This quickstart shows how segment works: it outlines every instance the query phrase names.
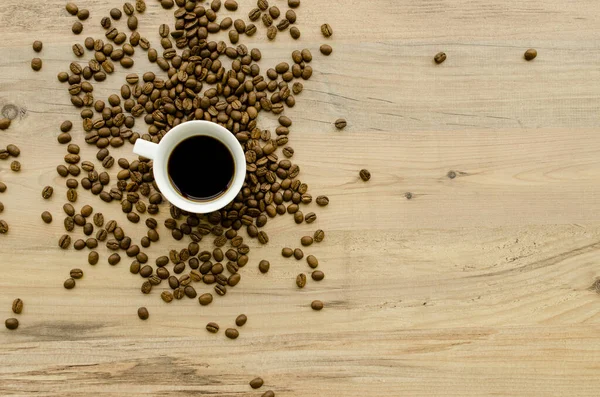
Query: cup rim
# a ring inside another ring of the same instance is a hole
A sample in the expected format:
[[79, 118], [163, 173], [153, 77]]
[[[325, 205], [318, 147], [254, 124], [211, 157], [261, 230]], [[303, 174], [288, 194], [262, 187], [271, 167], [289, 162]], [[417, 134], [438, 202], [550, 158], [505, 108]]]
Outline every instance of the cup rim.
[[[246, 170], [244, 152], [240, 143], [230, 131], [218, 124], [203, 120], [191, 120], [178, 125], [173, 128], [163, 137], [159, 143], [156, 157], [153, 161], [153, 171], [156, 182], [163, 196], [173, 205], [179, 208], [193, 213], [204, 214], [217, 211], [233, 201], [243, 186]], [[235, 166], [235, 172], [229, 188], [225, 193], [214, 199], [204, 202], [193, 201], [182, 196], [174, 187], [168, 175], [168, 159], [171, 153], [179, 143], [193, 136], [210, 136], [225, 144], [232, 154]]]

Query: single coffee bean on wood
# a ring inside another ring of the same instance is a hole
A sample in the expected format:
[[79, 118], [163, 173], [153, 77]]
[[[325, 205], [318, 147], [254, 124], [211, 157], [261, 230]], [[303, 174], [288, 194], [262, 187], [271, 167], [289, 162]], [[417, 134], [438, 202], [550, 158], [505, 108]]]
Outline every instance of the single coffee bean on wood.
[[301, 244], [304, 246], [310, 246], [313, 242], [313, 238], [309, 236], [305, 236], [301, 238]]
[[315, 270], [317, 271], [313, 271], [311, 275], [312, 279], [316, 281], [319, 281], [323, 280], [325, 276], [323, 272], [319, 270]]
[[213, 297], [212, 294], [208, 293], [204, 293], [206, 294], [202, 294], [199, 298], [199, 301], [200, 305], [204, 306], [208, 305], [213, 301]]
[[253, 389], [257, 389], [261, 387], [264, 383], [263, 379], [259, 377], [257, 377], [249, 382], [249, 384]]
[[99, 254], [95, 251], [91, 251], [88, 255], [88, 263], [91, 265], [95, 265], [98, 263], [99, 259]]
[[336, 128], [342, 130], [340, 129], [344, 129], [347, 125], [347, 123], [345, 119], [341, 118], [337, 120], [336, 119], [335, 124], [334, 122]]
[[259, 262], [259, 266], [258, 266], [261, 273], [266, 273], [269, 271], [270, 267], [270, 262], [266, 260], [262, 260]]
[[[0, 220], [0, 234], [4, 234], [8, 233], [9, 227], [7, 222], [3, 220]], [[70, 245], [70, 240], [69, 243]]]
[[311, 308], [316, 311], [319, 311], [323, 309], [324, 305], [322, 301], [318, 300], [314, 300], [311, 304]]
[[434, 56], [434, 60], [436, 64], [440, 64], [444, 62], [445, 61], [447, 57], [445, 53], [443, 52], [439, 52]]
[[530, 61], [536, 58], [537, 56], [537, 50], [533, 49], [528, 49], [524, 54], [524, 59], [528, 61]]
[[236, 318], [235, 322], [238, 327], [240, 327], [246, 324], [247, 320], [247, 316], [245, 314], [241, 314]]
[[228, 338], [232, 339], [236, 339], [239, 337], [239, 333], [238, 330], [232, 328], [228, 328], [227, 330], [226, 328], [225, 334]]
[[47, 211], [44, 211], [41, 215], [42, 220], [46, 223], [48, 224], [51, 223], [53, 218], [52, 217], [51, 213]]
[[139, 307], [137, 313], [138, 313], [138, 317], [142, 320], [147, 320], [149, 317], [149, 313], [146, 307]]
[[5, 320], [5, 327], [10, 330], [14, 330], [18, 328], [19, 324], [19, 321], [15, 318], [9, 318]]
[[331, 37], [333, 33], [333, 31], [330, 25], [328, 24], [323, 24], [321, 27], [321, 33], [322, 33], [324, 37]]
[[316, 200], [316, 203], [320, 206], [327, 206], [329, 203], [329, 198], [326, 196], [318, 196]]
[[68, 278], [64, 283], [63, 285], [65, 289], [72, 289], [75, 287], [76, 283], [74, 279], [72, 278]]
[[370, 172], [366, 169], [362, 169], [361, 171], [360, 169], [359, 175], [362, 180], [365, 181], [365, 182], [370, 180], [371, 176]]
[[38, 71], [41, 70], [42, 66], [42, 60], [39, 58], [33, 58], [31, 62], [31, 67], [34, 71]]
[[324, 240], [325, 234], [323, 230], [321, 229], [319, 229], [315, 231], [314, 236], [313, 234], [314, 241], [318, 242], [322, 242]]
[[51, 186], [47, 186], [43, 188], [42, 192], [42, 196], [44, 199], [48, 199], [52, 196], [53, 192], [53, 188]]
[[32, 46], [34, 51], [37, 52], [41, 52], [43, 48], [43, 43], [41, 41], [37, 40], [35, 41], [34, 41]]
[[286, 257], [287, 258], [291, 257], [294, 253], [294, 252], [291, 248], [287, 248], [287, 247], [282, 249], [282, 256]]
[[296, 284], [298, 287], [299, 288], [304, 288], [304, 287], [306, 284], [306, 276], [303, 272], [296, 277]]
[[83, 277], [83, 271], [80, 269], [72, 269], [70, 272], [70, 274], [71, 278], [75, 279], [79, 279]]
[[328, 56], [332, 53], [333, 49], [330, 45], [324, 44], [320, 46], [320, 51], [323, 55]]
[[23, 308], [23, 301], [20, 299], [18, 298], [13, 301], [12, 308], [13, 313], [18, 314], [19, 314], [22, 312]]
[[217, 333], [219, 330], [219, 326], [218, 324], [213, 322], [209, 322], [206, 326], [207, 331], [213, 333]]
[[294, 257], [298, 260], [302, 259], [304, 256], [304, 254], [302, 250], [298, 248], [296, 248], [293, 253]]
[[307, 256], [307, 262], [310, 267], [313, 268], [313, 269], [318, 267], [318, 260], [315, 256], [311, 255]]

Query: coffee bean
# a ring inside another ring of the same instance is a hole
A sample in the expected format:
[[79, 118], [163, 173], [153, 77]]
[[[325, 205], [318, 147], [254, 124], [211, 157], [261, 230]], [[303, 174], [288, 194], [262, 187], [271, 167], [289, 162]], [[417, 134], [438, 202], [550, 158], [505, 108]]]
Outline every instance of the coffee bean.
[[82, 57], [85, 53], [85, 51], [84, 47], [79, 44], [75, 44], [72, 46], [72, 50], [74, 54], [78, 57]]
[[276, 26], [269, 26], [267, 30], [267, 38], [270, 40], [274, 40], [276, 36], [278, 31]]
[[48, 224], [52, 222], [52, 216], [50, 212], [46, 211], [44, 211], [41, 215], [42, 220], [46, 223]]
[[288, 0], [288, 6], [291, 8], [297, 8], [300, 4], [300, 0]]
[[257, 29], [255, 25], [254, 24], [250, 24], [246, 26], [245, 34], [248, 36], [252, 36], [256, 33]]
[[246, 324], [247, 320], [247, 316], [243, 314], [241, 314], [236, 318], [235, 322], [238, 327], [240, 327]]
[[363, 170], [360, 170], [359, 175], [362, 180], [365, 181], [365, 182], [370, 180], [371, 176], [371, 175], [369, 171], [365, 169], [361, 169]]
[[64, 249], [68, 249], [71, 243], [71, 239], [69, 235], [64, 235], [62, 236], [61, 236], [58, 243], [60, 248]]
[[31, 67], [34, 71], [38, 71], [41, 70], [42, 66], [42, 60], [39, 58], [33, 58], [31, 62]]
[[287, 248], [287, 247], [282, 249], [282, 256], [286, 257], [287, 258], [291, 257], [294, 253], [294, 252], [291, 248]]
[[326, 196], [318, 196], [316, 200], [316, 203], [320, 206], [327, 206], [329, 203], [329, 198]]
[[96, 226], [101, 227], [103, 226], [104, 222], [104, 217], [102, 213], [96, 213], [95, 215], [94, 213], [93, 221]]
[[307, 258], [307, 262], [310, 267], [313, 268], [313, 269], [318, 267], [318, 261], [316, 257], [312, 255], [309, 255]]
[[257, 389], [261, 387], [264, 383], [263, 379], [259, 377], [257, 377], [249, 382], [249, 384], [253, 389]]
[[0, 118], [0, 130], [5, 130], [9, 128], [11, 123], [11, 120], [7, 118]]
[[146, 10], [146, 4], [144, 0], [136, 0], [135, 7], [137, 12], [140, 13], [144, 13]]
[[268, 236], [265, 231], [260, 231], [258, 235], [258, 239], [261, 244], [267, 244], [269, 240]]
[[440, 64], [444, 62], [445, 61], [447, 57], [445, 53], [443, 52], [439, 52], [434, 56], [434, 60], [436, 64]]
[[77, 35], [79, 35], [83, 30], [83, 26], [81, 22], [78, 21], [74, 23], [72, 27], [72, 32]]
[[528, 49], [524, 54], [524, 56], [525, 60], [530, 61], [536, 58], [537, 56], [537, 50], [533, 49]]
[[277, 25], [277, 29], [280, 31], [282, 31], [288, 28], [290, 24], [290, 22], [286, 19], [282, 19]]
[[127, 2], [125, 4], [124, 2], [123, 9], [124, 13], [129, 16], [133, 14], [134, 13], [134, 9], [133, 5]]
[[306, 284], [306, 275], [302, 273], [296, 277], [296, 284], [298, 287], [299, 288], [304, 288], [304, 287]]
[[311, 308], [316, 311], [319, 311], [323, 309], [324, 305], [322, 301], [318, 300], [314, 300], [311, 304]]
[[320, 51], [323, 55], [328, 56], [332, 53], [333, 49], [330, 45], [324, 44], [320, 46]]
[[318, 270], [314, 271], [313, 271], [311, 275], [313, 280], [318, 281], [319, 281], [323, 280], [324, 276], [325, 276], [323, 272]]
[[79, 10], [77, 5], [69, 2], [70, 3], [67, 3], [65, 7], [68, 13], [75, 16], [78, 12]]
[[68, 278], [64, 283], [63, 285], [65, 289], [72, 289], [75, 287], [76, 283], [74, 279], [72, 278]]
[[331, 26], [328, 24], [323, 24], [321, 27], [321, 33], [322, 33], [324, 37], [331, 37], [333, 33]]
[[[223, 285], [219, 284], [214, 287], [216, 293], [221, 296], [225, 295], [227, 291], [226, 287]], [[205, 279], [206, 281], [206, 276]]]
[[136, 16], [132, 15], [130, 15], [127, 21], [127, 25], [130, 30], [136, 30], [138, 26], [138, 20]]
[[91, 265], [95, 265], [98, 263], [99, 259], [99, 254], [95, 251], [91, 251], [88, 255], [88, 263]]
[[108, 259], [108, 263], [113, 266], [119, 263], [121, 259], [119, 254], [115, 253], [111, 255], [110, 255]]
[[208, 305], [213, 301], [213, 297], [212, 294], [208, 293], [204, 293], [206, 294], [202, 294], [199, 298], [199, 301], [200, 305], [204, 306]]
[[149, 313], [146, 307], [139, 307], [137, 313], [138, 313], [138, 317], [142, 320], [147, 320], [149, 317]]
[[231, 328], [227, 328], [229, 329], [226, 329], [225, 334], [229, 339], [237, 339], [239, 336], [239, 332], [235, 329]]
[[347, 125], [347, 123], [345, 119], [339, 118], [341, 119], [336, 120], [335, 123], [334, 122], [336, 128], [342, 130], [340, 129], [344, 129]]
[[47, 186], [43, 188], [42, 192], [42, 196], [44, 199], [48, 199], [52, 196], [53, 192], [53, 188], [51, 186]]
[[248, 17], [251, 21], [255, 21], [259, 19], [261, 15], [261, 10], [258, 8], [254, 8], [249, 12]]
[[213, 333], [217, 333], [219, 330], [219, 325], [213, 322], [209, 322], [206, 326], [206, 328], [209, 332]]
[[152, 289], [152, 285], [149, 281], [145, 281], [142, 285], [141, 288], [141, 292], [145, 294], [149, 294], [150, 293]]
[[85, 9], [82, 9], [77, 12], [77, 18], [80, 20], [86, 20], [89, 18], [90, 14], [89, 10]]
[[295, 26], [294, 26], [290, 28], [290, 33], [291, 37], [295, 40], [299, 39], [301, 37], [301, 33], [299, 29]]
[[270, 264], [269, 261], [265, 260], [261, 260], [259, 263], [259, 266], [258, 266], [261, 273], [266, 273], [268, 272], [270, 268]]
[[168, 303], [172, 302], [174, 298], [172, 293], [168, 291], [163, 291], [161, 294], [161, 298], [164, 302]]
[[23, 308], [23, 301], [20, 299], [18, 298], [14, 300], [12, 304], [12, 309], [13, 313], [18, 314], [19, 314], [22, 312]]
[[18, 320], [15, 318], [9, 318], [5, 320], [5, 327], [10, 330], [14, 330], [18, 328], [19, 324]]
[[301, 244], [304, 246], [308, 246], [312, 245], [313, 241], [313, 238], [309, 236], [305, 236], [301, 238]]
[[235, 11], [238, 9], [238, 5], [237, 1], [233, 0], [227, 0], [224, 2], [224, 6], [227, 10], [231, 11]]
[[302, 259], [304, 255], [303, 251], [301, 249], [297, 248], [293, 251], [294, 258], [298, 260]]
[[322, 242], [324, 240], [325, 234], [323, 230], [319, 229], [314, 233], [314, 241], [318, 242]]
[[80, 269], [72, 269], [70, 272], [70, 277], [74, 279], [79, 279], [83, 277], [83, 271]]
[[289, 11], [288, 9], [285, 15], [286, 19], [292, 24], [296, 22], [297, 17], [295, 11], [294, 12], [291, 8]]
[[43, 43], [41, 41], [35, 40], [37, 41], [34, 41], [32, 46], [34, 51], [37, 52], [41, 52], [41, 51], [43, 47]]

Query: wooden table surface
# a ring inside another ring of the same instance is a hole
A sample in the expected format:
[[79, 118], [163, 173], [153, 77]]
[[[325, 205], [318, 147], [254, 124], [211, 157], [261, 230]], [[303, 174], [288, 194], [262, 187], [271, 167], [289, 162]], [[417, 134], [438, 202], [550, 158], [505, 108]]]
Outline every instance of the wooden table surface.
[[[297, 43], [283, 33], [271, 44], [263, 31], [243, 42], [263, 50], [262, 70], [290, 57], [291, 50], [308, 48], [314, 53], [314, 74], [288, 114], [294, 121], [290, 137], [302, 175], [313, 195], [326, 194], [332, 199], [329, 207], [307, 206], [318, 214], [318, 222], [297, 226], [288, 215], [266, 225], [272, 241], [264, 248], [251, 241], [250, 263], [243, 269], [241, 285], [206, 308], [190, 299], [164, 304], [156, 290], [149, 296], [140, 294], [140, 277], [129, 274], [129, 260], [111, 268], [103, 246], [99, 265], [88, 266], [85, 252], [59, 250], [56, 242], [63, 231], [64, 181], [54, 172], [66, 150], [55, 142], [61, 121], [74, 120], [73, 140], [82, 146], [83, 159], [93, 159], [94, 150], [85, 145], [79, 115], [56, 76], [72, 62], [71, 46], [88, 36], [103, 37], [99, 21], [113, 7], [122, 7], [121, 0], [77, 0], [78, 5], [92, 12], [79, 38], [69, 31], [75, 18], [66, 13], [63, 0], [2, 0], [0, 16], [0, 110], [15, 118], [9, 130], [0, 131], [0, 147], [13, 142], [21, 147], [22, 172], [10, 172], [9, 161], [0, 161], [0, 178], [9, 188], [0, 197], [11, 232], [0, 236], [0, 318], [12, 317], [11, 301], [19, 296], [25, 303], [18, 331], [0, 330], [0, 396], [259, 396], [270, 388], [279, 396], [572, 396], [595, 395], [600, 385], [600, 298], [591, 286], [600, 275], [600, 118], [600, 3], [590, 0], [570, 2], [556, 0], [420, 1], [396, 0], [303, 1], [297, 12], [302, 38]], [[280, 257], [281, 247], [299, 245], [299, 238], [319, 228], [326, 230], [326, 241], [304, 250], [318, 257], [326, 278], [299, 291], [294, 282], [297, 273], [308, 271], [306, 263]], [[172, 11], [164, 11], [155, 0], [147, 0], [148, 10], [140, 19], [140, 32], [157, 45], [159, 23], [173, 23]], [[139, 239], [146, 228], [129, 224], [117, 204], [108, 205], [82, 190], [77, 206], [89, 203]], [[227, 329], [241, 312], [250, 318], [236, 341], [205, 332], [206, 322], [215, 321]], [[152, 259], [182, 245], [170, 238], [162, 225], [165, 211], [159, 216], [161, 241], [146, 251]], [[105, 98], [123, 85], [126, 71], [120, 68], [94, 91], [96, 98]], [[320, 56], [320, 24], [327, 22], [334, 28], [332, 57]], [[43, 40], [43, 70], [31, 71], [32, 41]], [[61, 284], [75, 266], [86, 272], [74, 290], [65, 290]], [[138, 49], [135, 71], [157, 70]], [[254, 376], [263, 376], [266, 385], [256, 392], [247, 385]], [[40, 194], [43, 185], [55, 185], [53, 199], [44, 202]], [[151, 319], [142, 323], [135, 314], [139, 305], [148, 307]], [[340, 116], [349, 120], [346, 130], [337, 132], [331, 123]], [[540, 53], [532, 63], [523, 60], [523, 52], [533, 46]], [[256, 269], [261, 258], [271, 261], [271, 271], [265, 276]], [[431, 59], [439, 50], [448, 53], [447, 62], [436, 66]], [[316, 313], [308, 306], [314, 298], [325, 301], [325, 310]], [[260, 127], [274, 130], [275, 118], [261, 115]], [[52, 225], [42, 224], [39, 214], [46, 209], [55, 216]], [[364, 184], [357, 175], [361, 167], [371, 170], [372, 180]], [[112, 156], [134, 158], [129, 144]], [[254, 6], [253, 1], [239, 0], [241, 16]], [[271, 0], [285, 12], [285, 1]]]

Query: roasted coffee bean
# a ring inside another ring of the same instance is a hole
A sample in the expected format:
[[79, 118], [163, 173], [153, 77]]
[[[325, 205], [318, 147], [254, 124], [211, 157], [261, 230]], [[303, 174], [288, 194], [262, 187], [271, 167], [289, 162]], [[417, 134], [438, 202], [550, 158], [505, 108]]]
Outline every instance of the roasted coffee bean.
[[265, 231], [260, 231], [258, 234], [258, 241], [262, 244], [267, 244], [269, 240], [268, 236]]
[[298, 248], [296, 248], [293, 252], [295, 259], [299, 260], [303, 258], [304, 254], [302, 250]]
[[65, 289], [72, 289], [75, 287], [76, 283], [74, 279], [72, 278], [68, 278], [64, 283], [63, 285]]
[[294, 252], [291, 248], [287, 248], [287, 247], [282, 249], [282, 256], [286, 257], [287, 258], [291, 257], [294, 253]]
[[225, 334], [228, 338], [233, 339], [237, 339], [239, 336], [239, 332], [235, 329], [231, 328], [227, 328], [229, 329], [226, 329]]
[[77, 35], [79, 35], [83, 30], [83, 26], [81, 22], [78, 21], [74, 23], [72, 27], [72, 32]]
[[142, 320], [147, 320], [149, 317], [149, 313], [146, 307], [140, 307], [137, 312], [138, 313], [138, 317]]
[[434, 61], [436, 64], [440, 64], [444, 62], [445, 61], [447, 57], [445, 53], [443, 52], [438, 52], [434, 57]]
[[12, 304], [12, 309], [13, 313], [18, 314], [19, 314], [22, 312], [23, 308], [23, 301], [20, 299], [18, 298], [14, 300]]
[[319, 270], [314, 270], [311, 275], [313, 280], [318, 281], [319, 281], [323, 280], [325, 276], [323, 272]]
[[95, 265], [98, 263], [99, 259], [99, 254], [95, 251], [91, 251], [88, 255], [88, 263], [91, 265]]
[[60, 248], [64, 249], [68, 249], [71, 243], [71, 237], [68, 235], [64, 235], [62, 236], [61, 236], [58, 243]]
[[323, 55], [328, 56], [332, 53], [333, 49], [330, 45], [324, 44], [320, 46], [320, 51]]
[[42, 220], [46, 223], [48, 224], [52, 222], [52, 216], [50, 212], [46, 211], [44, 211], [41, 215]]
[[32, 46], [34, 51], [37, 52], [41, 52], [41, 51], [43, 47], [43, 43], [41, 41], [35, 40], [37, 41], [34, 41]]
[[249, 382], [249, 386], [250, 384], [251, 388], [256, 389], [261, 388], [264, 383], [263, 379], [259, 377], [257, 377]]
[[537, 50], [533, 49], [528, 49], [524, 54], [524, 59], [528, 61], [530, 61], [536, 58], [537, 56]]
[[306, 276], [303, 272], [296, 277], [296, 284], [298, 287], [299, 288], [304, 288], [304, 287], [306, 284]]
[[[223, 296], [225, 295], [227, 291], [225, 286], [220, 284], [217, 284], [214, 289], [215, 289], [215, 291], [218, 295]], [[205, 281], [206, 283], [206, 278], [208, 277], [205, 277]]]
[[238, 9], [238, 5], [237, 1], [233, 0], [227, 0], [224, 2], [224, 6], [227, 10], [231, 11], [235, 11]]
[[202, 294], [199, 298], [199, 303], [203, 306], [209, 305], [213, 300], [213, 298], [212, 294], [208, 293], [204, 293], [206, 294]]
[[316, 311], [319, 311], [323, 309], [324, 305], [322, 301], [318, 300], [314, 300], [311, 304], [311, 308]]
[[74, 279], [81, 279], [83, 276], [83, 271], [80, 269], [72, 269], [70, 272], [70, 277]]
[[5, 327], [10, 330], [14, 330], [18, 328], [19, 324], [19, 321], [15, 318], [9, 318], [5, 320]]
[[333, 33], [331, 26], [328, 24], [323, 24], [321, 27], [321, 33], [322, 33], [324, 37], [331, 37]]
[[244, 326], [246, 324], [247, 320], [247, 316], [243, 314], [241, 314], [236, 318], [235, 322], [238, 327]]
[[116, 253], [112, 254], [111, 254], [108, 259], [108, 263], [113, 266], [119, 263], [121, 259], [120, 255]]
[[42, 192], [42, 196], [44, 199], [48, 199], [52, 196], [53, 192], [53, 188], [51, 186], [47, 186], [43, 188]]
[[172, 293], [168, 291], [163, 291], [161, 294], [161, 298], [164, 302], [168, 303], [172, 302], [174, 298]]
[[213, 333], [217, 333], [219, 330], [219, 325], [213, 322], [209, 322], [206, 326], [206, 328], [209, 332]]
[[316, 200], [316, 203], [320, 206], [326, 206], [329, 204], [329, 200], [327, 196], [318, 196]]
[[141, 292], [145, 294], [149, 294], [150, 293], [152, 289], [152, 285], [149, 281], [145, 281], [142, 285], [141, 288]]

